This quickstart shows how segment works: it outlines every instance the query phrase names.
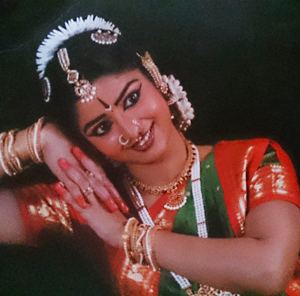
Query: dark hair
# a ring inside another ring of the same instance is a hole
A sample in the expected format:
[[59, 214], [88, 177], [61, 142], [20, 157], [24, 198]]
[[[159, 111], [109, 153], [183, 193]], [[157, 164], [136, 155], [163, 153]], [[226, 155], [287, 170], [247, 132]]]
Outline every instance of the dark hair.
[[[70, 60], [70, 69], [76, 69], [80, 74], [80, 78], [89, 80], [91, 82], [103, 75], [117, 73], [138, 68], [144, 71], [135, 51], [120, 35], [116, 43], [108, 45], [101, 45], [94, 42], [90, 39], [91, 32], [85, 32], [68, 40], [59, 47], [61, 48], [66, 46]], [[77, 129], [76, 122], [76, 116], [74, 104], [78, 98], [74, 92], [74, 87], [67, 82], [67, 76], [60, 66], [56, 54], [48, 65], [45, 74], [49, 79], [51, 84], [51, 99], [47, 106], [47, 114], [50, 119], [58, 124], [64, 129], [73, 132]]]

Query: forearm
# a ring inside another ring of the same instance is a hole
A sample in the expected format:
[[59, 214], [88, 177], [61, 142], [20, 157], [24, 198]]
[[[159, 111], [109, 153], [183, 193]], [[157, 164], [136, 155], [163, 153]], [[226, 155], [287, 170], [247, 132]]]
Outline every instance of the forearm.
[[214, 287], [237, 292], [253, 290], [267, 294], [275, 292], [280, 289], [291, 275], [292, 269], [282, 276], [281, 271], [282, 266], [280, 261], [282, 257], [276, 253], [276, 248], [272, 249], [272, 245], [267, 241], [251, 238], [213, 239], [203, 239], [195, 237], [160, 231], [155, 238], [155, 252], [157, 259], [159, 265], [165, 269], [173, 271], [199, 283], [204, 283]]

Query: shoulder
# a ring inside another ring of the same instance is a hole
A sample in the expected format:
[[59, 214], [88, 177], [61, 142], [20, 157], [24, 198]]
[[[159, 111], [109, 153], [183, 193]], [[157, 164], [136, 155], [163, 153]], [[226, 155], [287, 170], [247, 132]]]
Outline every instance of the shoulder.
[[276, 143], [272, 139], [266, 138], [250, 138], [248, 139], [244, 139], [226, 140], [222, 140], [218, 142], [214, 145], [214, 149], [219, 149], [238, 150], [242, 150], [252, 148], [252, 149], [257, 148], [262, 148], [266, 147], [272, 143]]
[[227, 159], [227, 161], [231, 161], [234, 159], [238, 161], [242, 159], [246, 156], [248, 158], [254, 155], [262, 157], [269, 145], [273, 145], [275, 143], [276, 146], [280, 146], [277, 143], [270, 139], [266, 138], [253, 138], [249, 139], [245, 139], [225, 140], [218, 141], [215, 145], [197, 145], [202, 161], [210, 152], [214, 152], [214, 157], [218, 158]]
[[201, 161], [203, 161], [210, 152], [212, 152], [213, 148], [213, 146], [211, 145], [197, 145], [197, 146], [199, 153]]

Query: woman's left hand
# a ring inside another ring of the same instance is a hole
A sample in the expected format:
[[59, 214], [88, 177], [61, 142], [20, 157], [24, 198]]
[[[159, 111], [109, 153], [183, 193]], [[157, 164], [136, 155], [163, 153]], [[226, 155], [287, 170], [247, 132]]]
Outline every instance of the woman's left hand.
[[[95, 172], [94, 163], [88, 158], [83, 157], [80, 161], [83, 168], [87, 171], [86, 176], [82, 177], [82, 172], [76, 167], [69, 163], [64, 159], [59, 159], [59, 164], [65, 175], [69, 180], [64, 186], [60, 183], [56, 184], [56, 189], [59, 193], [76, 212], [95, 232], [99, 237], [112, 246], [117, 247], [121, 247], [121, 237], [126, 219], [125, 217], [114, 204], [109, 205], [108, 201], [110, 200], [105, 189], [105, 179], [91, 172], [91, 171]], [[81, 195], [74, 195], [74, 187], [78, 187], [75, 192], [81, 192]], [[85, 182], [82, 181], [84, 177]]]

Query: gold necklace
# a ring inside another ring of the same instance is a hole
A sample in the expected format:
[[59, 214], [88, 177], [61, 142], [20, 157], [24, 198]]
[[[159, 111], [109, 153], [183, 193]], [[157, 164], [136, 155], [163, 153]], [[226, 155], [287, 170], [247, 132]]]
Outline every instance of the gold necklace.
[[163, 185], [150, 185], [146, 184], [132, 176], [128, 174], [127, 177], [128, 180], [131, 185], [136, 187], [139, 191], [153, 195], [161, 195], [165, 193], [171, 193], [177, 190], [178, 186], [188, 179], [191, 175], [191, 171], [193, 163], [194, 163], [196, 154], [195, 147], [190, 141], [186, 141], [187, 158], [183, 169], [179, 175], [172, 181], [167, 184]]

